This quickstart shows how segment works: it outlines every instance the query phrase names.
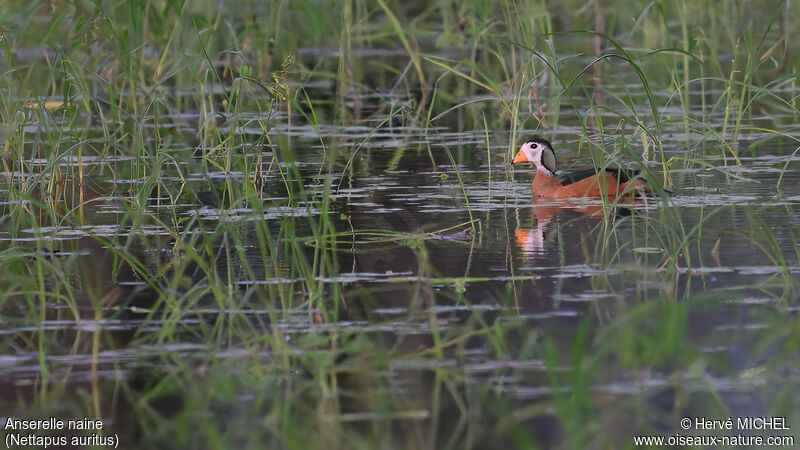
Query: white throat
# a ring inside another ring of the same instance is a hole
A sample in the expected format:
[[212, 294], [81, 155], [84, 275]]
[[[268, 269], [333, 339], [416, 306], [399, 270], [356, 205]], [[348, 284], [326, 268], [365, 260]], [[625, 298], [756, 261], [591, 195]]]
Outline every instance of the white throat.
[[543, 164], [537, 164], [537, 172], [541, 173], [546, 176], [550, 177], [554, 177], [555, 175], [554, 173], [545, 168]]

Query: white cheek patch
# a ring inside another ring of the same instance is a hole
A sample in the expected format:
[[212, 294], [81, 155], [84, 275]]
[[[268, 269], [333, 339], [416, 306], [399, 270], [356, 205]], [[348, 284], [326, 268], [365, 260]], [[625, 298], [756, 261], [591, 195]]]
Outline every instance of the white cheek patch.
[[525, 143], [522, 147], [526, 156], [530, 162], [534, 162], [536, 159], [536, 155], [534, 149], [531, 145], [530, 143]]
[[541, 153], [542, 153], [541, 149], [537, 144], [535, 147], [531, 147], [531, 153], [530, 157], [531, 161], [535, 163], [537, 166], [540, 165], [541, 161]]
[[530, 146], [530, 144], [526, 143], [527, 144], [523, 144], [522, 151], [523, 149], [524, 153], [528, 159], [528, 160], [532, 162], [532, 150]]

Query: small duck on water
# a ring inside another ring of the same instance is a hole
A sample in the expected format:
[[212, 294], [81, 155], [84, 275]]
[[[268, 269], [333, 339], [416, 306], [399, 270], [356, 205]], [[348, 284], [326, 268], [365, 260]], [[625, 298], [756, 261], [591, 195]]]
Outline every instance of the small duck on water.
[[652, 194], [652, 190], [641, 176], [639, 171], [607, 168], [600, 173], [595, 169], [588, 169], [556, 174], [556, 159], [554, 150], [550, 142], [538, 136], [534, 136], [523, 144], [512, 162], [512, 166], [525, 162], [530, 162], [534, 164], [537, 170], [532, 183], [532, 192], [534, 197], [557, 198], [590, 197], [602, 197], [604, 189], [609, 202], [616, 201], [619, 196], [644, 197]]

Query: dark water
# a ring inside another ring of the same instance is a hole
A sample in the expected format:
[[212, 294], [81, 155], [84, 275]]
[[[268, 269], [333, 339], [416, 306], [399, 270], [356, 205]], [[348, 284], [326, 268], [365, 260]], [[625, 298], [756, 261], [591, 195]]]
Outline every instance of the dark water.
[[[312, 429], [319, 433], [311, 441], [384, 439], [390, 447], [485, 447], [496, 441], [570, 448], [627, 446], [631, 435], [678, 433], [680, 417], [786, 416], [796, 429], [797, 346], [800, 162], [794, 141], [751, 131], [736, 141], [739, 165], [726, 147], [689, 135], [664, 133], [663, 144], [670, 162], [671, 194], [605, 213], [599, 200], [531, 201], [530, 168], [508, 168], [508, 135], [501, 130], [422, 128], [407, 120], [392, 120], [373, 133], [381, 118], [351, 126], [308, 126], [298, 115], [291, 126], [280, 121], [270, 133], [297, 163], [279, 162], [271, 149], [246, 148], [230, 170], [208, 163], [190, 141], [164, 146], [156, 183], [134, 156], [117, 153], [84, 156], [85, 185], [76, 183], [77, 160], [65, 158], [58, 163], [65, 175], [49, 209], [40, 206], [50, 198], [40, 191], [18, 196], [23, 174], [6, 172], [0, 196], [4, 225], [0, 231], [0, 248], [5, 270], [0, 388], [3, 410], [17, 416], [91, 416], [98, 408], [107, 426], [124, 441], [188, 446], [208, 437], [194, 428], [213, 422], [228, 445], [254, 445], [254, 439], [300, 439]], [[576, 138], [580, 130], [564, 104], [560, 124], [545, 132], [555, 143], [561, 167], [588, 167], [599, 151]], [[244, 191], [259, 152], [264, 161], [263, 185], [247, 200]], [[623, 125], [616, 134], [596, 134], [592, 140], [612, 155], [616, 139], [636, 130]], [[786, 133], [797, 133], [796, 118], [779, 116], [749, 120], [748, 125], [786, 122]], [[644, 150], [635, 138], [616, 158], [625, 165]], [[324, 215], [338, 234], [333, 239], [313, 237]], [[264, 231], [272, 236], [278, 263], [264, 259]], [[37, 286], [37, 265], [60, 267]], [[195, 115], [173, 117], [177, 129], [192, 127]], [[648, 166], [657, 181], [664, 178], [660, 159]], [[330, 167], [323, 161], [333, 146], [340, 156]], [[260, 128], [242, 127], [244, 137], [258, 137]]]

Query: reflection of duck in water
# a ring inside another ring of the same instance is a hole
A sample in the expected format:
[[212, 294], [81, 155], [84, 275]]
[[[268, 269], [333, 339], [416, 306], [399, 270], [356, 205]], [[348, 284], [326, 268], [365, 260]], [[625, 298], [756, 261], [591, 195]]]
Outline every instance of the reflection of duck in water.
[[530, 255], [545, 252], [552, 243], [548, 237], [548, 233], [552, 223], [556, 221], [559, 216], [566, 216], [573, 220], [582, 216], [588, 217], [597, 216], [602, 217], [603, 205], [591, 205], [559, 201], [538, 201], [534, 198], [533, 204], [536, 221], [534, 227], [518, 227], [515, 231], [516, 246], [525, 253]]
[[[547, 250], [548, 242], [547, 233], [552, 223], [559, 218], [563, 219], [567, 218], [571, 221], [582, 218], [604, 218], [604, 208], [602, 204], [593, 203], [589, 204], [566, 200], [552, 199], [540, 197], [534, 197], [532, 204], [536, 219], [535, 227], [518, 227], [515, 231], [515, 237], [518, 248], [527, 254], [543, 253]], [[632, 210], [619, 206], [612, 209], [615, 218], [631, 216]]]
[[622, 195], [639, 196], [645, 196], [653, 192], [637, 171], [618, 169], [605, 169], [600, 173], [595, 169], [588, 169], [556, 174], [556, 160], [554, 151], [551, 144], [545, 139], [535, 136], [530, 140], [525, 142], [513, 160], [512, 165], [524, 162], [532, 162], [537, 169], [532, 185], [532, 192], [535, 197], [560, 198], [581, 197], [598, 197], [607, 196], [608, 201], [612, 202]]

